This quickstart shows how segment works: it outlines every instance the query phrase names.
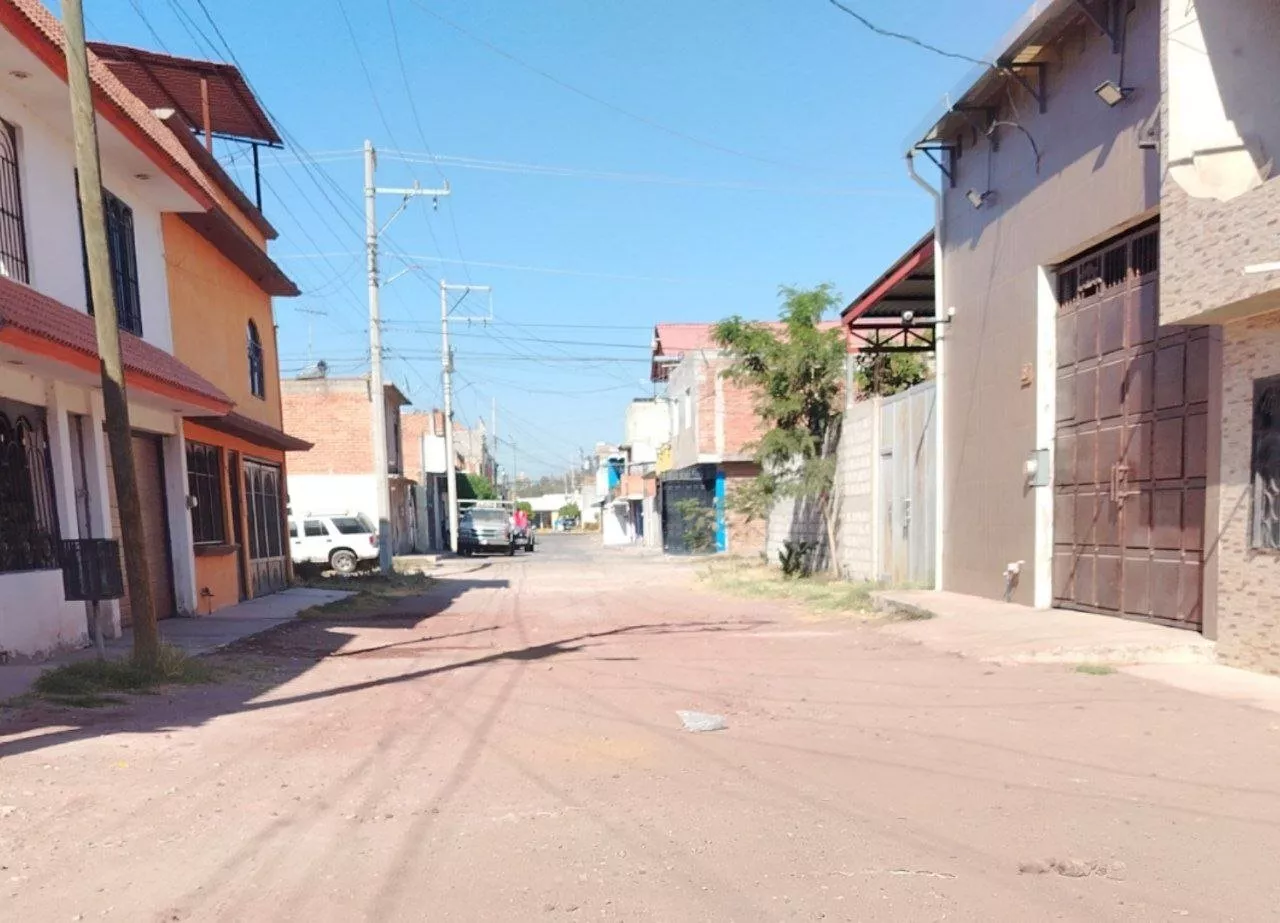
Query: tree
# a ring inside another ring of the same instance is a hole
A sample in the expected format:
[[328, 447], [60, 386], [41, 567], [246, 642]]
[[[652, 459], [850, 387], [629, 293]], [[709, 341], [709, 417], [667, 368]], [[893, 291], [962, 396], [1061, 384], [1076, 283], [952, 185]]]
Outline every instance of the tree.
[[893, 396], [929, 378], [929, 367], [919, 356], [909, 353], [878, 353], [864, 352], [858, 354], [855, 360], [856, 365], [855, 382], [859, 393], [866, 395]]
[[581, 510], [577, 504], [571, 502], [563, 505], [558, 511], [557, 516], [561, 519], [581, 519]]
[[[499, 499], [497, 491], [491, 481], [482, 474], [465, 473], [466, 490], [471, 496], [464, 499], [489, 500]], [[460, 481], [464, 479], [460, 477]]]
[[516, 502], [515, 509], [519, 511], [523, 511], [527, 516], [532, 517], [534, 513], [533, 507], [530, 502], [521, 500]]
[[733, 316], [715, 325], [714, 339], [734, 360], [723, 375], [757, 393], [756, 411], [768, 428], [754, 448], [762, 472], [732, 498], [735, 508], [749, 518], [762, 518], [777, 498], [788, 497], [816, 501], [829, 540], [831, 569], [837, 571], [834, 530], [835, 453], [842, 413], [843, 376], [846, 348], [839, 330], [821, 328], [822, 317], [840, 304], [840, 297], [828, 283], [812, 289], [781, 288], [780, 331]]

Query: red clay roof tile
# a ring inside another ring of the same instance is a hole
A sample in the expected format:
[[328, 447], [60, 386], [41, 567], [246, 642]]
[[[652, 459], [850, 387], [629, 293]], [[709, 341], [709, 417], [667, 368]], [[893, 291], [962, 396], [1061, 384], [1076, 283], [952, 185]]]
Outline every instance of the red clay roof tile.
[[[67, 357], [82, 367], [96, 368], [99, 359], [94, 318], [13, 280], [0, 277], [0, 342], [14, 340], [17, 333], [25, 343], [34, 340], [60, 348], [57, 358]], [[120, 331], [120, 342], [122, 358], [130, 384], [153, 392], [171, 394], [221, 413], [230, 409], [234, 402], [225, 393], [170, 354], [130, 333]]]

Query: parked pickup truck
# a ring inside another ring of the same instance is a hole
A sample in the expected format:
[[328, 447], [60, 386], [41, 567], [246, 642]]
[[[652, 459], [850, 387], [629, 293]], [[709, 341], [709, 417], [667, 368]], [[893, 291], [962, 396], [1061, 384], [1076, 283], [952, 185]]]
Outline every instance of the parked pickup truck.
[[458, 540], [458, 552], [463, 555], [470, 555], [479, 552], [500, 552], [513, 555], [516, 549], [516, 541], [509, 510], [499, 507], [474, 507], [463, 511], [459, 521]]

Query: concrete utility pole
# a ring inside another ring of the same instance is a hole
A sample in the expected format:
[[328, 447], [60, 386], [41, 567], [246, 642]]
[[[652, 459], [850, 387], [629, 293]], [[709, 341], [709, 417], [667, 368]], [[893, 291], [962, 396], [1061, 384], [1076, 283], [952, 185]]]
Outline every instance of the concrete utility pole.
[[374, 475], [378, 518], [379, 566], [383, 573], [391, 573], [393, 551], [391, 542], [389, 469], [386, 418], [386, 402], [383, 377], [379, 296], [378, 243], [380, 231], [377, 223], [376, 198], [378, 194], [400, 195], [404, 200], [388, 222], [388, 226], [414, 197], [429, 196], [436, 200], [451, 193], [448, 184], [439, 189], [424, 189], [416, 185], [409, 188], [379, 188], [375, 186], [376, 152], [371, 141], [364, 142], [366, 241], [368, 284], [370, 353], [371, 370], [370, 375]]
[[[492, 291], [489, 286], [462, 284], [451, 285], [441, 278], [439, 286], [440, 294], [442, 384], [443, 391], [447, 489], [449, 510], [450, 548], [455, 554], [458, 549], [458, 523], [459, 517], [455, 462], [453, 413], [452, 404], [453, 393], [452, 382], [453, 363], [449, 345], [448, 328], [450, 312], [447, 295], [451, 291]], [[467, 322], [478, 321], [487, 323], [491, 318], [469, 318], [461, 318]]]
[[497, 435], [497, 408], [496, 397], [491, 397], [491, 427], [492, 451], [490, 455], [489, 475], [496, 492], [499, 488], [497, 481], [497, 450], [498, 446]]
[[134, 633], [133, 659], [140, 665], [152, 669], [159, 659], [159, 639], [145, 543], [143, 518], [135, 471], [131, 430], [106, 229], [98, 142], [85, 42], [82, 0], [63, 0], [65, 48], [86, 261], [94, 310], [97, 345], [100, 358], [106, 432], [119, 511], [121, 536]]

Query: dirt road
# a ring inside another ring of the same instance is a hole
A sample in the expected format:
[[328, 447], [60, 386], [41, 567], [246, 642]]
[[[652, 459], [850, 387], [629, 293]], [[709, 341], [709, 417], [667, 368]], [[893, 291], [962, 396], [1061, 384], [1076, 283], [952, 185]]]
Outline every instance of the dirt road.
[[[117, 710], [27, 712], [0, 720], [0, 920], [429, 921], [584, 920], [653, 921], [890, 920], [1263, 920], [1280, 914], [1280, 727], [1275, 716], [1118, 675], [1090, 676], [1059, 667], [993, 667], [908, 646], [856, 621], [814, 620], [771, 603], [720, 599], [689, 587], [690, 571], [655, 558], [596, 550], [589, 539], [551, 536], [533, 556], [495, 560], [378, 620], [296, 624], [244, 646], [245, 681], [151, 697]], [[728, 729], [697, 735], [680, 729], [681, 708], [722, 714]]]

